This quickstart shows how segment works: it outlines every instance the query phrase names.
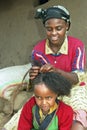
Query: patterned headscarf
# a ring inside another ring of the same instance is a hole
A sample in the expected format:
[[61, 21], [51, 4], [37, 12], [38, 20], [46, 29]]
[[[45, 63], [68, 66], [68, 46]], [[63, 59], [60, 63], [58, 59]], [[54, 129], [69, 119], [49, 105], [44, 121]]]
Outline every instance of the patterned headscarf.
[[57, 6], [53, 6], [46, 9], [40, 9], [42, 8], [37, 9], [35, 17], [37, 19], [42, 19], [43, 24], [45, 24], [45, 23], [48, 19], [55, 18], [62, 19], [67, 22], [69, 23], [69, 27], [71, 22], [70, 21], [70, 16], [69, 11], [64, 7], [59, 5]]

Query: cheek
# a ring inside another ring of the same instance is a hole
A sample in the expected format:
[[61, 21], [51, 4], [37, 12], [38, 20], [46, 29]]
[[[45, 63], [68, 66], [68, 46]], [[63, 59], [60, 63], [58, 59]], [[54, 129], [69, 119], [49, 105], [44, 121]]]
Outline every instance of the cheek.
[[39, 107], [41, 105], [41, 101], [37, 99], [36, 98], [36, 103]]
[[47, 36], [50, 36], [52, 34], [48, 31], [46, 31]]
[[66, 32], [65, 28], [64, 30], [60, 31], [60, 35], [63, 36], [65, 36]]
[[55, 102], [56, 99], [54, 99], [48, 102], [50, 105], [50, 106], [54, 106]]

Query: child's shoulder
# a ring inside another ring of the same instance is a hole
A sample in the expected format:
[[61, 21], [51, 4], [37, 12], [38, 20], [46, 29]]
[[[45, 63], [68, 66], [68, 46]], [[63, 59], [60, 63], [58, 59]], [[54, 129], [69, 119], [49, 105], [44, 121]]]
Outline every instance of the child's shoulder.
[[66, 113], [68, 112], [69, 114], [69, 112], [73, 113], [73, 111], [72, 107], [68, 105], [61, 101], [59, 101], [59, 104], [58, 111]]
[[36, 104], [35, 97], [33, 95], [26, 103], [27, 106], [31, 106], [31, 107], [35, 105]]

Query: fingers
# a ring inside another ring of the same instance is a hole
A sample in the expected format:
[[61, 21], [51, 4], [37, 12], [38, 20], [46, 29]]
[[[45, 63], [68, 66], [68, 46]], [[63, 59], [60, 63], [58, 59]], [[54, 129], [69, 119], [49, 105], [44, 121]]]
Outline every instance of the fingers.
[[35, 78], [38, 74], [40, 72], [44, 72], [42, 73], [47, 72], [49, 72], [54, 71], [54, 67], [53, 66], [49, 64], [46, 64], [41, 67], [37, 66], [32, 66], [30, 70], [29, 71], [29, 75], [31, 80]]
[[53, 71], [53, 66], [49, 64], [47, 64], [43, 65], [40, 69], [40, 72], [48, 72]]
[[40, 70], [40, 67], [36, 66], [35, 66], [31, 67], [31, 69], [29, 71], [29, 73], [30, 79], [34, 79], [38, 74]]

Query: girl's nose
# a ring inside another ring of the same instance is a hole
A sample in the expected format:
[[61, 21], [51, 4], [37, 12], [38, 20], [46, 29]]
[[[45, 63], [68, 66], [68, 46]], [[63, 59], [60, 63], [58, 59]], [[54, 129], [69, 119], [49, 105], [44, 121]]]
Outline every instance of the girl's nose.
[[53, 29], [52, 33], [53, 35], [57, 34], [57, 33], [56, 29]]
[[42, 104], [46, 104], [46, 99], [43, 99]]

